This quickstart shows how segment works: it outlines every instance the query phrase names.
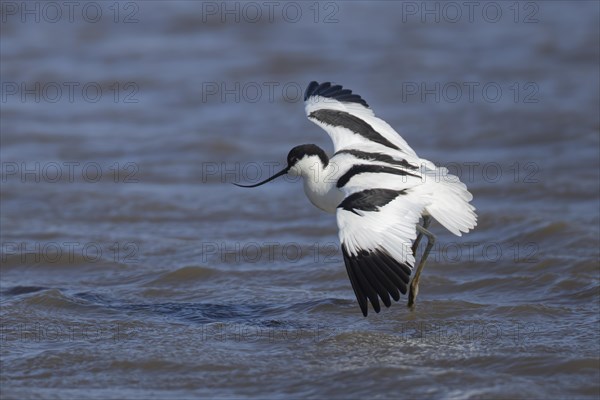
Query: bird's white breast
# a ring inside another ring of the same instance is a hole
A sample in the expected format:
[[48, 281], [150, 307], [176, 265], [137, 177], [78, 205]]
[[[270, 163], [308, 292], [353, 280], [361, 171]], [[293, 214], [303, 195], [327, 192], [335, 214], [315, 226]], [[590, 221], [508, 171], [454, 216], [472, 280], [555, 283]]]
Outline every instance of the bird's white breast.
[[335, 213], [338, 205], [343, 201], [344, 195], [342, 191], [336, 187], [336, 180], [332, 179], [326, 179], [327, 174], [316, 174], [322, 176], [306, 177], [303, 180], [305, 193], [313, 205], [322, 210], [329, 213]]

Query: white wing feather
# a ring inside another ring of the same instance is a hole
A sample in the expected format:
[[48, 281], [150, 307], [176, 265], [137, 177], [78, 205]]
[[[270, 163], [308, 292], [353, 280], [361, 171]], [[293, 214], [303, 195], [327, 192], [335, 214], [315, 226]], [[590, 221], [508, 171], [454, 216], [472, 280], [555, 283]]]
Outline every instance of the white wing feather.
[[[371, 109], [359, 103], [347, 102], [339, 101], [331, 98], [314, 95], [308, 97], [305, 101], [305, 110], [309, 119], [326, 131], [333, 141], [335, 151], [357, 144], [374, 144], [370, 140], [359, 135], [346, 128], [329, 125], [310, 117], [311, 113], [321, 110], [330, 110], [346, 112], [362, 120], [368, 124], [383, 137], [396, 146], [403, 152], [416, 157], [416, 153], [408, 144], [391, 126], [381, 119], [376, 117]], [[385, 148], [382, 144], [377, 146]]]
[[[389, 124], [377, 117], [361, 97], [338, 85], [332, 86], [328, 83], [310, 82], [305, 95], [305, 110], [308, 118], [327, 132], [333, 142], [335, 152], [342, 150], [357, 150], [388, 155], [396, 160], [403, 160], [419, 168], [418, 172], [409, 171], [422, 176], [420, 180], [413, 177], [395, 177], [394, 187], [380, 185], [380, 179], [374, 180], [371, 174], [359, 175], [353, 179], [348, 189], [352, 192], [376, 187], [414, 189], [411, 196], [420, 197], [419, 202], [428, 213], [454, 234], [460, 236], [462, 232], [467, 232], [476, 225], [477, 219], [473, 206], [469, 202], [473, 199], [465, 185], [456, 177], [449, 174], [446, 168], [437, 166], [432, 162], [418, 157], [414, 151], [407, 143]], [[321, 110], [334, 112], [334, 116], [325, 112], [322, 121], [312, 114]], [[356, 127], [368, 125], [369, 134], [353, 131], [362, 129]], [[335, 125], [324, 122], [325, 120], [334, 121]], [[370, 164], [383, 164], [371, 160]], [[335, 113], [340, 111], [349, 115]]]
[[423, 206], [413, 201], [409, 195], [400, 195], [377, 211], [363, 211], [357, 210], [358, 214], [341, 208], [336, 213], [340, 244], [345, 244], [351, 255], [356, 255], [362, 250], [371, 251], [384, 250], [399, 262], [414, 266], [415, 260], [411, 249], [412, 243], [416, 237], [416, 225], [419, 221], [423, 210]]

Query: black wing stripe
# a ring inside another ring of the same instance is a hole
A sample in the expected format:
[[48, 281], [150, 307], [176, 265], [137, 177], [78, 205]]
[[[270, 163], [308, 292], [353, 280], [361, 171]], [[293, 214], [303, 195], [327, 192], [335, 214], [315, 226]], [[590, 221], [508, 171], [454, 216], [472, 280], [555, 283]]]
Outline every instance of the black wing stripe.
[[389, 294], [387, 290], [374, 273], [373, 270], [369, 264], [365, 262], [368, 257], [363, 257], [360, 263], [357, 259], [357, 263], [361, 269], [364, 275], [375, 290], [386, 307], [390, 307], [391, 303]]
[[398, 301], [401, 293], [406, 295], [409, 278], [403, 269], [408, 267], [396, 261], [384, 249], [379, 249], [372, 251], [361, 250], [357, 255], [351, 256], [343, 242], [342, 244], [342, 251], [347, 271], [356, 296], [364, 316], [368, 315], [368, 302], [371, 302], [374, 310], [379, 313], [381, 309], [379, 299], [379, 297], [387, 308], [391, 305], [390, 295], [394, 301]]
[[325, 91], [330, 88], [331, 84], [330, 82], [323, 82], [315, 89], [314, 94], [316, 95], [320, 95]]
[[393, 149], [401, 151], [400, 148], [392, 143], [378, 132], [369, 124], [360, 118], [344, 111], [328, 109], [320, 109], [310, 113], [308, 117], [316, 120], [324, 124], [347, 129], [371, 141]]
[[[406, 294], [407, 290], [407, 283], [405, 283], [403, 278], [401, 277], [399, 277], [400, 281], [398, 284], [398, 288], [402, 294]], [[392, 267], [391, 268], [389, 264], [387, 264], [391, 271], [397, 276], [399, 276], [398, 275]]]
[[354, 94], [348, 93], [349, 94], [340, 95], [336, 96], [336, 99], [343, 102], [352, 102], [361, 97], [359, 96]]
[[350, 260], [359, 282], [362, 288], [367, 296], [373, 307], [376, 313], [379, 313], [381, 309], [377, 294], [377, 293], [363, 273], [355, 257], [350, 257]]
[[354, 193], [345, 198], [338, 206], [337, 208], [342, 208], [355, 214], [360, 215], [356, 210], [365, 211], [377, 211], [400, 195], [403, 195], [407, 193], [407, 189], [400, 190], [384, 189], [367, 189], [362, 191]]
[[319, 85], [318, 82], [314, 81], [312, 81], [308, 86], [305, 92], [304, 99], [305, 102], [310, 96], [312, 96], [315, 90]]
[[352, 91], [348, 89], [344, 89], [337, 91], [335, 94], [335, 98], [338, 99], [345, 96], [353, 94], [352, 93]]
[[388, 258], [393, 262], [403, 271], [407, 278], [406, 277], [407, 281], [408, 284], [408, 280], [412, 272], [412, 269], [408, 264], [404, 263], [398, 262], [395, 260], [388, 254]]
[[386, 254], [382, 256], [389, 267], [401, 278], [404, 283], [408, 283], [410, 279], [410, 270], [408, 273], [405, 269], [401, 263], [399, 263], [390, 256]]
[[378, 251], [378, 255], [383, 265], [387, 266], [386, 270], [393, 274], [400, 283], [405, 285], [409, 283], [410, 277], [410, 270], [409, 268], [408, 273], [398, 266], [402, 264], [398, 262], [385, 251]]
[[[386, 265], [401, 279], [402, 283], [399, 287], [402, 294], [406, 293], [407, 288], [410, 278], [410, 269], [401, 263], [398, 262], [392, 258], [392, 257], [383, 252], [382, 257]], [[405, 271], [408, 270], [408, 273]]]
[[417, 170], [420, 168], [417, 166], [409, 163], [405, 160], [398, 160], [389, 155], [381, 153], [366, 152], [358, 150], [351, 149], [349, 150], [341, 150], [335, 153], [337, 154], [349, 154], [357, 158], [365, 160], [373, 161], [377, 161], [387, 163], [392, 165], [396, 165], [413, 170]]
[[383, 259], [380, 261], [381, 270], [402, 294], [406, 294], [406, 284], [403, 279], [394, 272]]
[[358, 279], [355, 274], [353, 269], [348, 255], [344, 247], [342, 245], [342, 251], [347, 272], [350, 279], [351, 284], [360, 307], [362, 312], [365, 317], [368, 315], [368, 304], [366, 295], [363, 292], [358, 282]]
[[[383, 270], [384, 266], [381, 265], [381, 261], [376, 258], [368, 257], [366, 261], [368, 265], [367, 268], [371, 268], [373, 272], [376, 276], [378, 280], [385, 288], [388, 293], [394, 300], [394, 301], [398, 301], [400, 297], [400, 294], [397, 288], [392, 281]], [[386, 306], [390, 306], [386, 304]]]
[[376, 250], [375, 253], [376, 258], [381, 261], [381, 263], [389, 267], [389, 268], [400, 280], [398, 287], [403, 294], [405, 293], [406, 287], [409, 281], [410, 271], [406, 274], [404, 270], [399, 266], [403, 265], [392, 258], [385, 250]]
[[355, 164], [339, 178], [336, 184], [336, 188], [341, 188], [345, 186], [354, 176], [365, 173], [380, 173], [393, 174], [401, 176], [410, 176], [420, 178], [422, 177], [411, 173], [401, 169], [386, 166], [382, 165], [366, 164]]
[[[320, 96], [337, 100], [342, 102], [353, 103], [358, 103], [368, 108], [369, 107], [366, 101], [357, 94], [352, 94], [352, 91], [348, 89], [344, 89], [341, 85], [334, 85], [332, 86], [330, 82], [325, 82], [320, 84], [313, 80], [308, 86], [305, 92], [304, 99], [305, 101], [312, 96]], [[353, 96], [343, 99], [340, 97], [351, 95]]]
[[320, 94], [320, 96], [327, 97], [331, 96], [330, 95], [335, 93], [342, 89], [342, 86], [340, 85], [335, 85], [333, 86], [332, 86], [328, 89], [324, 91]]

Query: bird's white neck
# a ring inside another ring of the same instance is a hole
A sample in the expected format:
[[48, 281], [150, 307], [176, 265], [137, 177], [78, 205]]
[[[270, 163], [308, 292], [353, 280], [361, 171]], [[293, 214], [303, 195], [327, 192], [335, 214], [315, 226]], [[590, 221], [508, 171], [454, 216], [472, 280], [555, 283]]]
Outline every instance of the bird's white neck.
[[304, 189], [305, 193], [313, 205], [322, 210], [329, 213], [335, 213], [338, 206], [344, 197], [343, 193], [336, 187], [336, 176], [337, 169], [332, 164], [324, 165], [319, 157], [311, 156], [299, 161], [293, 169], [296, 170], [292, 173], [302, 177]]

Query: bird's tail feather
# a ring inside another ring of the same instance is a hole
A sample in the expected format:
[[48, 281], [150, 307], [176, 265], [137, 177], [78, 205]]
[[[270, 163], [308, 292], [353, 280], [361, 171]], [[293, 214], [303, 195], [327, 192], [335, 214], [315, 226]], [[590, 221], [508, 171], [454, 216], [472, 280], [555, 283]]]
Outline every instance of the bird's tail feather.
[[460, 236], [475, 227], [477, 223], [477, 216], [475, 212], [475, 207], [469, 203], [473, 198], [472, 194], [468, 191], [466, 185], [459, 180], [459, 178], [448, 173], [446, 168], [436, 168], [436, 170], [426, 174], [426, 178], [435, 180], [433, 185], [423, 185], [432, 189], [433, 194], [431, 204], [426, 207], [427, 212], [442, 225], [455, 235]]

